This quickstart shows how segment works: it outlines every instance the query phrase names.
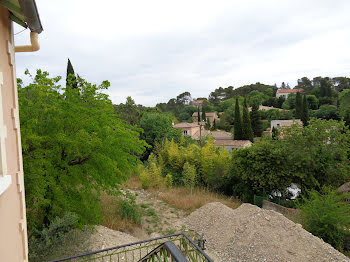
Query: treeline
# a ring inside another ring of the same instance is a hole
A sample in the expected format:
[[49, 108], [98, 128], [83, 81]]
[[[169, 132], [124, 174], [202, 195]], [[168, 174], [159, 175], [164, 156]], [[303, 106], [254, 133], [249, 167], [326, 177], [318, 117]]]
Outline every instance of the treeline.
[[253, 195], [261, 195], [265, 192], [279, 191], [284, 197], [288, 197], [287, 188], [293, 183], [297, 184], [304, 195], [309, 191], [314, 189], [319, 191], [325, 186], [336, 188], [349, 180], [350, 176], [350, 165], [349, 161], [350, 145], [350, 136], [348, 128], [342, 122], [331, 120], [312, 119], [308, 126], [301, 128], [297, 124], [283, 130], [283, 139], [275, 139], [267, 138], [255, 143], [250, 147], [232, 151], [231, 153], [224, 148], [215, 147], [211, 138], [201, 147], [197, 144], [189, 144], [184, 141], [177, 143], [173, 141], [166, 140], [154, 150], [145, 166], [141, 168], [140, 179], [145, 187], [156, 187], [162, 184], [166, 177], [176, 185], [186, 184], [184, 175], [189, 167], [195, 171], [195, 178], [193, 186], [203, 186], [226, 194], [235, 196], [246, 202], [253, 202]]

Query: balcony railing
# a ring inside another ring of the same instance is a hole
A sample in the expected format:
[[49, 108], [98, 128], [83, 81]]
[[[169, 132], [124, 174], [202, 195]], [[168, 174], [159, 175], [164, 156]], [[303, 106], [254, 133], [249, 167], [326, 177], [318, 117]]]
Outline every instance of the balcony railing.
[[140, 262], [157, 261], [161, 262], [165, 261], [192, 262], [214, 262], [193, 240], [183, 233], [180, 233], [151, 239], [128, 244], [105, 249], [56, 260], [51, 262], [57, 262], [65, 261], [74, 262], [91, 261], [98, 262]]

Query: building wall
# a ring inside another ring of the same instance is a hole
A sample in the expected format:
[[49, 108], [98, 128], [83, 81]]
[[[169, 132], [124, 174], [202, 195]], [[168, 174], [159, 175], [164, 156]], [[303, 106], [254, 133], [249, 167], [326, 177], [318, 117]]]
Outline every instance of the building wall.
[[0, 83], [0, 93], [1, 103], [0, 114], [2, 114], [2, 120], [0, 124], [1, 161], [2, 171], [0, 175], [11, 175], [11, 184], [0, 196], [0, 261], [27, 261], [27, 237], [23, 172], [22, 157], [20, 136], [20, 132], [18, 110], [17, 85], [15, 75], [15, 63], [12, 24], [9, 18], [9, 11], [0, 5], [0, 71], [2, 75], [3, 83]]
[[[190, 136], [192, 137], [195, 133], [199, 132], [200, 128], [199, 130], [199, 126], [197, 127], [185, 127], [181, 128], [182, 131], [184, 135]], [[187, 132], [187, 133], [185, 132], [186, 130]]]
[[290, 93], [277, 93], [276, 96], [278, 98], [282, 96], [285, 97], [286, 100], [287, 98], [289, 94]]

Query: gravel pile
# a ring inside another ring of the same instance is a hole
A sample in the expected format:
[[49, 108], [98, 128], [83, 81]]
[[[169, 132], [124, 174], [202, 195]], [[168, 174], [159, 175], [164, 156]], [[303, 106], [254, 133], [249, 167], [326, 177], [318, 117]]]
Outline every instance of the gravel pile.
[[140, 240], [128, 234], [118, 231], [107, 228], [103, 226], [95, 226], [96, 232], [93, 233], [90, 238], [90, 243], [89, 247], [90, 251], [94, 251], [117, 246], [131, 243], [139, 241]]
[[234, 210], [220, 203], [210, 203], [198, 209], [185, 218], [185, 224], [190, 228], [200, 234], [204, 233], [204, 238], [207, 239], [207, 247], [212, 252], [223, 262], [236, 261], [299, 261], [350, 261], [348, 258], [320, 239], [314, 236], [305, 230], [298, 224], [296, 224], [277, 212], [262, 209], [256, 206], [248, 204], [243, 204], [238, 208]]

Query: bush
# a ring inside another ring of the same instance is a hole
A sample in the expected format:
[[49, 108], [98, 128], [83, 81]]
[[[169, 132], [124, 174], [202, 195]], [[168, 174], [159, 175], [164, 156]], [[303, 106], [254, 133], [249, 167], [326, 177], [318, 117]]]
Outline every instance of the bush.
[[127, 219], [131, 220], [135, 223], [137, 224], [141, 224], [141, 213], [138, 206], [137, 207], [135, 196], [129, 193], [127, 193], [125, 199], [121, 199], [118, 201], [118, 205], [117, 207], [118, 211], [123, 219]]
[[40, 231], [36, 230], [30, 232], [29, 243], [29, 261], [42, 261], [44, 257], [48, 255], [53, 247], [59, 245], [63, 241], [69, 231], [70, 232], [77, 225], [78, 219], [77, 215], [69, 212], [62, 218], [58, 217], [57, 216], [49, 226], [45, 227]]
[[309, 193], [309, 198], [303, 198], [303, 203], [299, 203], [298, 206], [302, 211], [303, 215], [302, 223], [304, 228], [316, 236], [320, 237], [326, 242], [330, 244], [338, 250], [342, 250], [344, 246], [344, 236], [349, 233], [350, 217], [350, 205], [342, 200], [349, 196], [346, 194], [339, 194], [339, 192], [325, 188], [325, 194], [323, 195], [314, 190]]
[[165, 184], [167, 188], [171, 188], [173, 184], [173, 179], [171, 174], [167, 174], [165, 177]]

